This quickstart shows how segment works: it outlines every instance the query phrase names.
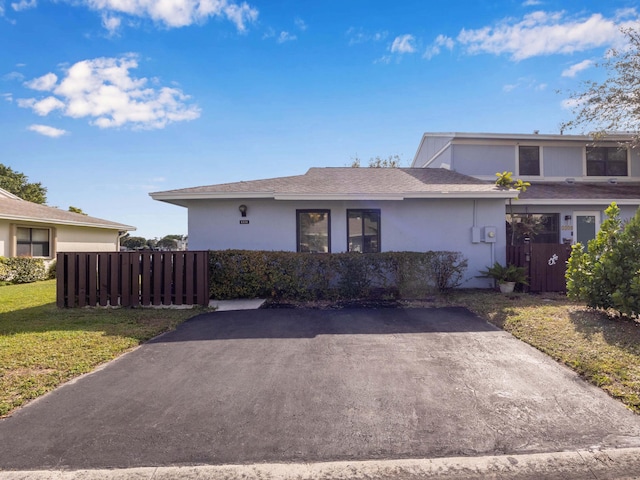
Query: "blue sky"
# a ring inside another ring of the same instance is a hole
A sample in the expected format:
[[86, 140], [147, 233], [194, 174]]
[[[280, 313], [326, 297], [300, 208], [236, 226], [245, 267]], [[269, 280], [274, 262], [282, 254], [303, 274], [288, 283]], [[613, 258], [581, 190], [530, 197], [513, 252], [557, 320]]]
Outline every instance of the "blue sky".
[[323, 2], [203, 0], [0, 0], [0, 128], [2, 143], [0, 162], [47, 186], [49, 206], [77, 206], [91, 215], [136, 226], [141, 237], [159, 237], [169, 234], [186, 234], [187, 209], [153, 201], [147, 194], [152, 191], [299, 174], [314, 166], [347, 166], [356, 155], [366, 163], [370, 157], [399, 155], [408, 167], [424, 131], [558, 133], [559, 123], [572, 117], [566, 105], [567, 91], [580, 88], [580, 81], [602, 79], [604, 72], [594, 66], [610, 47], [624, 46], [620, 27], [638, 25], [640, 1], [424, 1], [327, 0]]

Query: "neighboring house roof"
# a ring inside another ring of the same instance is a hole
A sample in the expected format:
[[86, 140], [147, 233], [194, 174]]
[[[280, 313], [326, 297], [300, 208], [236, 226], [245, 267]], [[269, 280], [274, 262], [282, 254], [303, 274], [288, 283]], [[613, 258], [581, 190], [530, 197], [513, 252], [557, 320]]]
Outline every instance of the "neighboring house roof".
[[59, 209], [26, 201], [0, 188], [0, 219], [16, 221], [26, 221], [40, 223], [68, 225], [99, 228], [110, 229], [121, 231], [128, 231], [135, 230], [135, 227], [106, 220]]
[[518, 203], [527, 204], [561, 204], [565, 201], [572, 204], [599, 204], [604, 203], [608, 204], [614, 201], [619, 204], [625, 204], [636, 205], [640, 204], [640, 183], [632, 183], [576, 182], [572, 183], [566, 182], [537, 182], [531, 184], [519, 197]]
[[402, 200], [408, 198], [476, 198], [481, 197], [514, 198], [518, 191], [501, 189], [495, 186], [493, 182], [488, 182], [445, 169], [403, 168], [369, 168], [331, 167], [329, 168], [311, 168], [303, 175], [205, 186], [150, 193], [153, 199], [186, 206], [185, 201], [196, 199], [257, 198], [272, 198], [278, 200], [348, 200], [357, 199], [380, 200]]

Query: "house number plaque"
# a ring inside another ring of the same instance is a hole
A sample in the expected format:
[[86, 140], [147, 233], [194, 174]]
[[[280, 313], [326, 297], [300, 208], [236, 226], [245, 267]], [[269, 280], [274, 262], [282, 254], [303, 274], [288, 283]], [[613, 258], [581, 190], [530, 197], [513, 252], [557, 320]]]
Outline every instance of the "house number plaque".
[[240, 220], [239, 223], [242, 224], [249, 224], [249, 220], [245, 220], [247, 219], [243, 220]]

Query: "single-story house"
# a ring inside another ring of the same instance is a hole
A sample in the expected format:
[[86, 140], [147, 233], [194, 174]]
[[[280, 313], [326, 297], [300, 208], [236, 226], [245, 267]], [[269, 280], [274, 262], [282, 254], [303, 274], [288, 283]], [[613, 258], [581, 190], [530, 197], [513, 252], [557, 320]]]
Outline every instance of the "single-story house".
[[187, 208], [189, 246], [191, 250], [224, 249], [276, 250], [321, 253], [329, 252], [438, 251], [458, 251], [463, 253], [469, 262], [465, 287], [485, 287], [491, 285], [487, 279], [477, 278], [478, 271], [497, 261], [505, 262], [506, 239], [504, 228], [506, 200], [517, 197], [517, 191], [496, 187], [493, 181], [482, 180], [443, 168], [343, 168], [312, 168], [302, 175], [187, 188], [151, 193], [151, 198]]
[[46, 261], [54, 260], [57, 252], [82, 251], [118, 251], [120, 237], [128, 231], [135, 230], [135, 227], [26, 201], [0, 188], [0, 255], [5, 257], [26, 256], [42, 258]]

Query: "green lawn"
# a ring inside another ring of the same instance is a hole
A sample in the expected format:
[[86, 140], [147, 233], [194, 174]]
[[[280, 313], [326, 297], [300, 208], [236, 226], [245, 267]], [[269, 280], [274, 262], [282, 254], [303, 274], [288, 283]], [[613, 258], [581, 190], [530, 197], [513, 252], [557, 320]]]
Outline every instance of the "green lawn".
[[92, 370], [98, 365], [114, 358], [162, 332], [173, 329], [180, 323], [196, 314], [199, 310], [137, 309], [58, 309], [55, 304], [55, 280], [28, 284], [0, 286], [0, 416], [4, 416], [27, 401], [48, 392], [69, 379]]

